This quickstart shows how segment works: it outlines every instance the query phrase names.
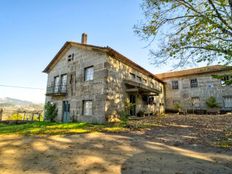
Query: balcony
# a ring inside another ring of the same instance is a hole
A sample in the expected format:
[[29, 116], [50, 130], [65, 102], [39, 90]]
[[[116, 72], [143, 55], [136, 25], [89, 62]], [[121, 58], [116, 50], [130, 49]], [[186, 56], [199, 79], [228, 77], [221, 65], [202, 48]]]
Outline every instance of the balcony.
[[145, 85], [144, 83], [129, 79], [125, 79], [124, 82], [124, 83], [126, 86], [127, 87], [126, 92], [138, 92], [143, 94], [154, 95], [158, 95], [162, 92], [161, 88], [157, 86], [158, 87], [153, 86], [155, 87], [148, 86], [150, 85]]
[[65, 96], [67, 93], [67, 85], [55, 85], [51, 86], [48, 86], [47, 89], [46, 95], [49, 96]]

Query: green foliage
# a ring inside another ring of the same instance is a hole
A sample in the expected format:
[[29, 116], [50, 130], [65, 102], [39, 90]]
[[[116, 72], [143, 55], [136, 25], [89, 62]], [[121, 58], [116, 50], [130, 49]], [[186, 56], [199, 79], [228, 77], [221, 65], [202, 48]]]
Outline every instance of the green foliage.
[[176, 63], [176, 66], [183, 66], [188, 63], [197, 62], [206, 62], [209, 64], [214, 62], [226, 64], [230, 64], [232, 60], [232, 1], [222, 0], [210, 0], [206, 1], [192, 0], [144, 0], [142, 7], [144, 12], [145, 18], [142, 22], [135, 26], [135, 32], [144, 39], [149, 41], [149, 43], [159, 40], [161, 42], [153, 44], [157, 47], [151, 50], [151, 55], [154, 56], [154, 63], [158, 65], [168, 62], [171, 60]]
[[57, 105], [49, 102], [45, 105], [45, 111], [44, 116], [45, 114], [45, 119], [51, 121], [51, 122], [55, 121], [55, 119], [57, 116], [58, 111], [56, 106]]
[[215, 97], [212, 96], [210, 97], [206, 100], [206, 105], [210, 108], [216, 108], [220, 106], [218, 104]]
[[12, 134], [33, 135], [45, 135], [49, 134], [49, 135], [70, 134], [77, 134], [93, 132], [112, 132], [127, 131], [124, 127], [120, 125], [116, 126], [100, 124], [92, 124], [80, 122], [76, 123], [65, 123], [45, 122], [32, 122], [34, 123], [18, 124], [9, 124], [11, 125], [5, 124], [0, 124], [0, 135], [3, 134]]
[[174, 106], [175, 109], [178, 110], [178, 111], [182, 109], [182, 107], [180, 103], [175, 103]]
[[[227, 85], [232, 85], [232, 74], [226, 74], [224, 75], [212, 75], [213, 78], [217, 79], [222, 80], [223, 84], [221, 84], [226, 86]], [[230, 78], [227, 78], [228, 77]]]
[[[32, 120], [32, 114], [30, 113], [26, 113], [24, 116], [24, 113], [13, 113], [12, 115], [8, 117], [8, 120]], [[33, 121], [40, 121], [40, 118], [42, 121], [42, 115], [38, 116], [39, 115], [34, 115], [33, 117]]]
[[121, 111], [119, 112], [120, 118], [122, 125], [126, 125], [128, 121], [129, 116], [128, 111]]
[[23, 114], [19, 113], [20, 114], [15, 113], [13, 114], [9, 117], [8, 116], [8, 120], [23, 120]]

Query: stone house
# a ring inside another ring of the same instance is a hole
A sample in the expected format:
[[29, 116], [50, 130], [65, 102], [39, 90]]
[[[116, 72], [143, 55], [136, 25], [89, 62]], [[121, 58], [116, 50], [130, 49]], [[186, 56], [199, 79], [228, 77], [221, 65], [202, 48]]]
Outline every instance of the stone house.
[[[164, 85], [162, 81], [153, 74], [151, 73], [113, 49], [109, 47], [101, 47], [87, 44], [87, 34], [82, 34], [82, 43], [70, 42], [66, 42], [63, 46], [43, 71], [48, 74], [47, 84], [46, 101], [56, 103], [58, 110], [58, 114], [57, 121], [67, 122], [74, 121], [81, 121], [97, 123], [104, 123], [108, 118], [116, 117], [125, 112], [132, 116], [136, 115], [140, 112], [150, 115], [163, 112], [164, 110]], [[128, 110], [124, 109], [130, 106]]]
[[[212, 96], [216, 98], [216, 100], [220, 107], [221, 111], [232, 111], [232, 87], [230, 84], [229, 86], [224, 83], [226, 79], [227, 80], [232, 79], [231, 74], [232, 66], [226, 66], [214, 65], [216, 66], [211, 66], [191, 69], [179, 71], [169, 72], [155, 75], [162, 80], [165, 84], [165, 107], [166, 111], [171, 111], [176, 110], [176, 105], [180, 105], [184, 109], [192, 111], [197, 110], [207, 110], [206, 100]], [[229, 74], [223, 78], [225, 79], [216, 79], [211, 76], [214, 75], [224, 75]]]

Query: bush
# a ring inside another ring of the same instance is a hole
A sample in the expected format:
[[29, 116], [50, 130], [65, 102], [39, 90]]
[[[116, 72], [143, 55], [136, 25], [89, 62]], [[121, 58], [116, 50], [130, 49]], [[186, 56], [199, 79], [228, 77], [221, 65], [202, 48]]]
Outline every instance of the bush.
[[45, 106], [45, 112], [44, 116], [45, 114], [45, 119], [50, 121], [53, 122], [54, 122], [56, 117], [57, 117], [58, 110], [57, 109], [56, 104], [48, 102]]
[[215, 97], [212, 96], [210, 97], [206, 100], [206, 105], [210, 108], [216, 108], [220, 106], [218, 104]]
[[141, 110], [137, 113], [138, 118], [139, 117], [143, 117], [145, 112]]
[[176, 103], [175, 102], [174, 107], [177, 111], [179, 111], [183, 108], [182, 107], [180, 103]]

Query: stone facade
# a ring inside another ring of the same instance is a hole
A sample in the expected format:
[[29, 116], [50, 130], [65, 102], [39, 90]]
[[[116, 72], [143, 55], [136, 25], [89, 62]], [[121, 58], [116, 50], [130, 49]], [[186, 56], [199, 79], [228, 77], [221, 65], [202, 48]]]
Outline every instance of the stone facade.
[[[229, 74], [231, 77], [231, 70], [224, 70], [209, 72], [211, 71], [204, 72], [197, 74], [198, 73], [190, 70], [189, 69], [187, 73], [179, 71], [175, 77], [175, 72], [165, 73], [165, 77], [160, 74], [156, 76], [160, 77], [165, 83], [165, 107], [167, 111], [176, 110], [176, 105], [178, 104], [183, 108], [187, 110], [207, 110], [208, 108], [206, 104], [206, 100], [211, 96], [215, 97], [217, 102], [219, 105], [221, 110], [226, 111], [232, 111], [232, 87], [227, 85], [223, 85], [221, 80], [213, 78], [212, 75], [222, 75]], [[195, 84], [197, 81], [197, 87]], [[192, 87], [191, 84], [191, 79], [192, 81]]]
[[[129, 62], [128, 58], [123, 58], [122, 61], [108, 53], [107, 50], [112, 52], [112, 49], [101, 47], [97, 47], [84, 44], [72, 43], [67, 42], [58, 53], [44, 71], [48, 74], [47, 87], [46, 102], [51, 102], [56, 104], [58, 109], [58, 114], [57, 121], [65, 122], [76, 121], [81, 121], [95, 123], [104, 123], [111, 116], [116, 116], [118, 117], [125, 107], [125, 102], [130, 100], [128, 97], [132, 94], [136, 97], [135, 106], [136, 104], [135, 114], [142, 110], [153, 114], [163, 112], [164, 106], [163, 83], [159, 80], [155, 78], [152, 74], [148, 75], [146, 71], [138, 66], [137, 64]], [[89, 67], [93, 67], [93, 79], [85, 81], [85, 69]], [[91, 114], [85, 115], [84, 112], [84, 101], [91, 101]], [[147, 97], [153, 97], [153, 101], [149, 103], [146, 103]], [[130, 84], [129, 88], [133, 91], [127, 92], [128, 84], [127, 85], [128, 79]], [[135, 79], [131, 79], [132, 72], [135, 76]], [[65, 75], [65, 82], [61, 82], [61, 80]], [[139, 82], [137, 78], [141, 78]], [[133, 68], [135, 65], [137, 68]]]
[[215, 97], [222, 110], [228, 111], [232, 111], [232, 90], [231, 86], [222, 85], [220, 80], [211, 77], [216, 74], [218, 75], [229, 73], [231, 67], [214, 66], [173, 72], [154, 75], [111, 48], [109, 47], [102, 47], [87, 45], [87, 35], [83, 34], [83, 43], [67, 42], [65, 44], [49, 64], [44, 70], [48, 75], [47, 85], [46, 102], [51, 102], [56, 104], [58, 109], [58, 114], [57, 121], [65, 122], [80, 121], [95, 123], [103, 123], [113, 118], [118, 118], [123, 114], [128, 114], [132, 116], [147, 115], [153, 115], [161, 113], [165, 110], [175, 110], [177, 104], [186, 110], [203, 109], [207, 109], [206, 100], [211, 96]]
[[[141, 111], [145, 113], [162, 113], [164, 110], [164, 93], [163, 84], [155, 79], [148, 76], [136, 70], [114, 58], [108, 55], [107, 60], [108, 65], [107, 70], [108, 70], [107, 83], [107, 92], [106, 90], [107, 95], [106, 100], [105, 111], [108, 115], [112, 115], [116, 111], [123, 111], [126, 103], [130, 103], [130, 97], [131, 95], [135, 97], [135, 101], [136, 105], [135, 110], [135, 114]], [[157, 91], [157, 93], [153, 95], [150, 93], [146, 94], [146, 87], [153, 89]], [[152, 96], [154, 100], [150, 105], [143, 97], [145, 96]], [[139, 88], [136, 84], [140, 85], [144, 85], [144, 87]], [[128, 87], [128, 83], [132, 83], [131, 87]], [[135, 86], [133, 86], [133, 83], [135, 83]]]

